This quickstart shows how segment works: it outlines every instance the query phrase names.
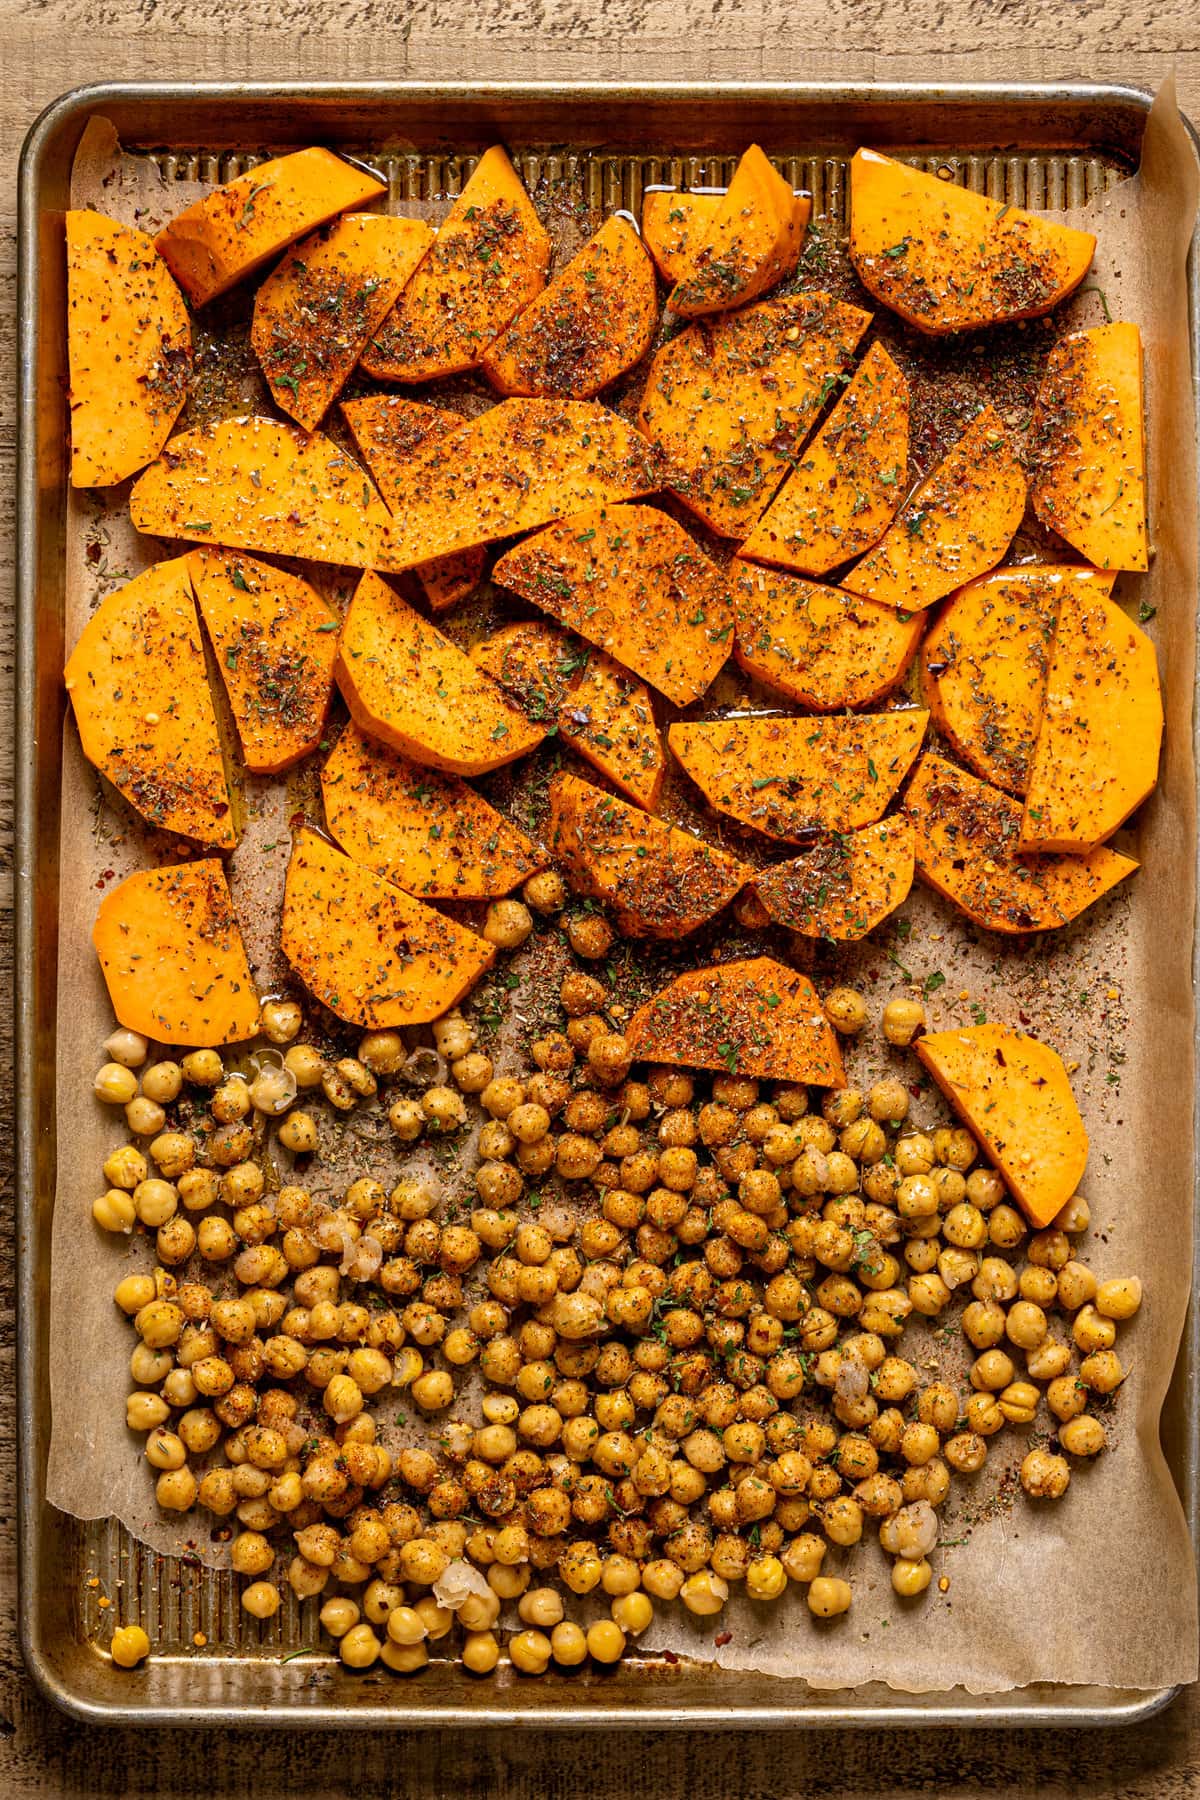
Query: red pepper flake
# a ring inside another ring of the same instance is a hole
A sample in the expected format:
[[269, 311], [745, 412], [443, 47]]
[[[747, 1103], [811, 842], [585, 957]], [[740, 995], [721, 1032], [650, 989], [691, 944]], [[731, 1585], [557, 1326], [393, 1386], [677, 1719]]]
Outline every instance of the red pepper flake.
[[723, 1647], [732, 1641], [733, 1632], [726, 1630], [717, 1634], [714, 1638], [714, 1645], [719, 1648]]

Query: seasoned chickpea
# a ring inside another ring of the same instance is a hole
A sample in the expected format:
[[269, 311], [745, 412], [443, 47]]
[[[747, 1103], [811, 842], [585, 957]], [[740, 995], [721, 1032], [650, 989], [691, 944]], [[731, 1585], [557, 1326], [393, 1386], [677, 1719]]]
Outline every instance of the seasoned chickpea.
[[106, 1231], [130, 1234], [136, 1218], [134, 1203], [128, 1192], [118, 1188], [109, 1188], [106, 1193], [93, 1202], [92, 1215], [96, 1224]]
[[593, 912], [573, 915], [566, 925], [566, 935], [571, 949], [586, 960], [597, 960], [608, 954], [613, 942], [613, 932], [607, 921], [601, 914]]
[[567, 896], [566, 884], [557, 870], [547, 869], [530, 876], [522, 887], [522, 896], [528, 907], [541, 914], [550, 915], [561, 911], [566, 904]]
[[1058, 1435], [1063, 1449], [1076, 1456], [1088, 1457], [1097, 1455], [1107, 1444], [1106, 1434], [1102, 1422], [1090, 1414], [1081, 1413], [1061, 1424]]
[[908, 1047], [925, 1024], [925, 1012], [922, 1003], [917, 999], [905, 996], [896, 996], [887, 1002], [882, 1015], [882, 1026], [883, 1034], [888, 1043], [898, 1047]]
[[704, 1568], [689, 1575], [680, 1588], [679, 1597], [686, 1609], [698, 1616], [712, 1616], [719, 1612], [729, 1600], [729, 1588], [727, 1582]]
[[1110, 1349], [1102, 1349], [1084, 1357], [1079, 1366], [1079, 1379], [1093, 1392], [1104, 1394], [1114, 1392], [1124, 1379], [1125, 1372], [1116, 1353]]
[[513, 1667], [523, 1674], [536, 1675], [544, 1674], [548, 1666], [552, 1652], [551, 1639], [539, 1630], [525, 1630], [514, 1635], [509, 1645], [509, 1654]]
[[851, 1036], [859, 1034], [864, 1028], [867, 1018], [867, 1008], [864, 996], [856, 990], [845, 987], [836, 987], [827, 994], [824, 1001], [824, 1009], [826, 1016], [837, 1031], [843, 1035]]
[[1116, 1327], [1113, 1321], [1102, 1316], [1093, 1304], [1089, 1303], [1082, 1306], [1076, 1314], [1072, 1330], [1073, 1339], [1080, 1350], [1085, 1354], [1111, 1349], [1116, 1340]]
[[1010, 1342], [1019, 1348], [1029, 1351], [1034, 1350], [1045, 1340], [1048, 1330], [1046, 1315], [1040, 1306], [1029, 1300], [1021, 1300], [1014, 1303], [1009, 1309], [1006, 1322], [1006, 1334]]
[[1058, 1499], [1065, 1493], [1070, 1481], [1070, 1468], [1065, 1458], [1040, 1449], [1034, 1449], [1027, 1454], [1020, 1466], [1020, 1480], [1025, 1492], [1033, 1498]]
[[1131, 1318], [1139, 1309], [1142, 1297], [1142, 1283], [1138, 1277], [1122, 1277], [1108, 1280], [1099, 1285], [1095, 1298], [1096, 1311], [1104, 1318], [1121, 1321]]
[[114, 1631], [110, 1647], [111, 1660], [120, 1668], [132, 1669], [149, 1655], [151, 1647], [149, 1637], [142, 1627], [135, 1625], [118, 1626]]
[[166, 1060], [155, 1063], [143, 1071], [141, 1082], [142, 1093], [147, 1099], [161, 1107], [174, 1101], [181, 1091], [183, 1083], [183, 1072], [181, 1066], [172, 1061]]
[[102, 1065], [94, 1079], [93, 1087], [96, 1097], [107, 1104], [125, 1106], [132, 1101], [138, 1090], [138, 1080], [132, 1069], [114, 1061]]
[[852, 1602], [852, 1589], [844, 1579], [817, 1575], [809, 1585], [807, 1598], [809, 1607], [816, 1617], [829, 1618], [848, 1612]]
[[263, 1620], [273, 1617], [278, 1612], [282, 1602], [282, 1597], [278, 1588], [273, 1582], [259, 1581], [251, 1584], [244, 1589], [241, 1596], [242, 1608], [254, 1617]]
[[110, 1154], [103, 1164], [103, 1176], [110, 1186], [127, 1191], [132, 1191], [147, 1178], [149, 1171], [146, 1159], [135, 1146], [128, 1144], [119, 1147]]
[[369, 1624], [360, 1623], [352, 1626], [340, 1637], [339, 1654], [342, 1661], [347, 1667], [354, 1669], [364, 1669], [372, 1666], [379, 1657], [383, 1646]]
[[969, 1376], [972, 1386], [978, 1390], [998, 1391], [1008, 1386], [1013, 1379], [1015, 1371], [1011, 1358], [1004, 1352], [998, 1349], [988, 1349], [980, 1355], [970, 1369]]
[[911, 1598], [925, 1591], [929, 1586], [932, 1579], [932, 1566], [925, 1557], [918, 1560], [899, 1558], [893, 1564], [891, 1580], [895, 1592], [902, 1597]]
[[487, 941], [502, 950], [512, 951], [524, 944], [533, 930], [533, 919], [528, 907], [520, 901], [509, 899], [492, 901], [488, 908], [482, 934]]

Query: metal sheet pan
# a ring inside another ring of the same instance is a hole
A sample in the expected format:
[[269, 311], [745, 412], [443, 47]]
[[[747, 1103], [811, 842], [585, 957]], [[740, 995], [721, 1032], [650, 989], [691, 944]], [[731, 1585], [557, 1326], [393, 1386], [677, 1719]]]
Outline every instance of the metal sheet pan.
[[[50, 1509], [44, 1496], [49, 1218], [54, 1187], [54, 1051], [65, 474], [65, 286], [61, 228], [75, 147], [90, 115], [109, 117], [125, 145], [154, 152], [167, 174], [197, 167], [219, 180], [230, 157], [314, 140], [382, 160], [398, 193], [420, 192], [438, 163], [456, 163], [497, 138], [531, 154], [583, 159], [590, 199], [636, 209], [644, 184], [722, 181], [732, 152], [753, 135], [797, 184], [815, 190], [815, 213], [839, 217], [845, 161], [859, 141], [948, 162], [971, 187], [1036, 207], [1078, 203], [1135, 166], [1149, 100], [1141, 91], [1107, 85], [850, 87], [816, 83], [679, 85], [361, 84], [127, 84], [80, 89], [53, 103], [28, 134], [20, 170], [20, 372], [16, 686], [17, 1140], [20, 1624], [25, 1661], [41, 1691], [73, 1715], [95, 1723], [369, 1728], [430, 1726], [622, 1727], [1073, 1726], [1136, 1723], [1164, 1707], [1173, 1694], [1043, 1685], [987, 1699], [956, 1692], [905, 1697], [881, 1685], [826, 1694], [796, 1683], [641, 1658], [608, 1675], [477, 1682], [448, 1662], [414, 1684], [350, 1675], [328, 1655], [283, 1662], [294, 1643], [244, 1635], [232, 1580], [149, 1554], [116, 1525], [85, 1526]], [[1163, 1422], [1164, 1442], [1196, 1539], [1200, 1480], [1200, 1316], [1193, 1304]], [[134, 1681], [115, 1670], [97, 1648], [100, 1615], [85, 1583], [93, 1570], [122, 1583], [123, 1615], [143, 1619], [159, 1647]], [[1194, 368], [1200, 321], [1197, 246], [1190, 262]]]

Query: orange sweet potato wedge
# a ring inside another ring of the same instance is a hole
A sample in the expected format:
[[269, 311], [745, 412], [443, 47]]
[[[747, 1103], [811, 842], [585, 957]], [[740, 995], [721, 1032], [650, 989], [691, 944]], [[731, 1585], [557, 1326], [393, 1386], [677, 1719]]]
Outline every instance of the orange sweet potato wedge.
[[692, 317], [726, 310], [754, 300], [796, 269], [811, 209], [809, 197], [794, 195], [788, 182], [776, 172], [759, 146], [753, 143], [740, 159], [728, 189], [698, 245], [692, 262], [669, 296], [668, 305], [680, 317]]
[[281, 931], [282, 950], [306, 987], [340, 1019], [370, 1029], [393, 1028], [435, 1020], [457, 1003], [494, 961], [495, 951], [486, 940], [348, 858], [314, 830], [301, 828], [295, 835], [286, 878]]
[[1050, 657], [1043, 712], [1031, 760], [1020, 839], [1022, 851], [1054, 850], [1083, 855], [1108, 838], [1149, 794], [1156, 784], [1163, 729], [1163, 705], [1154, 645], [1115, 602], [1098, 592], [1090, 596], [1066, 594], [1059, 608]]
[[662, 276], [673, 285], [683, 280], [691, 272], [700, 246], [720, 210], [724, 196], [716, 193], [674, 192], [652, 192], [644, 196], [641, 223], [643, 240]]
[[1137, 863], [1102, 846], [1085, 856], [1019, 854], [1021, 803], [931, 752], [922, 757], [906, 792], [906, 810], [916, 832], [916, 867], [922, 879], [961, 909], [976, 925], [1011, 935], [1058, 928], [1070, 922], [1138, 867]]
[[217, 848], [232, 848], [237, 834], [186, 556], [153, 566], [102, 601], [85, 626], [66, 665], [65, 678], [85, 755], [141, 815], [154, 825]]
[[261, 417], [242, 417], [178, 434], [135, 483], [130, 496], [130, 515], [137, 530], [159, 536], [360, 568], [395, 566], [389, 551], [392, 517], [360, 466], [327, 437]]
[[874, 296], [923, 332], [943, 334], [1044, 315], [1075, 289], [1088, 271], [1097, 241], [1093, 235], [985, 197], [865, 148], [852, 159], [850, 177], [851, 216], [849, 254], [862, 282]]
[[1034, 411], [1028, 446], [1032, 503], [1036, 516], [1096, 567], [1144, 571], [1148, 566], [1141, 334], [1135, 323], [1115, 322], [1067, 335], [1050, 351]]
[[506, 895], [549, 860], [535, 845], [460, 778], [415, 765], [362, 735], [351, 721], [322, 767], [321, 782], [327, 826], [341, 847], [356, 862], [417, 897], [430, 900], [466, 900]]
[[155, 239], [156, 248], [194, 305], [199, 306], [219, 296], [296, 241], [335, 217], [385, 195], [387, 184], [324, 148], [312, 147], [265, 162], [192, 204], [164, 227]]
[[666, 514], [646, 505], [621, 505], [573, 515], [509, 550], [495, 565], [493, 580], [522, 596], [635, 672], [679, 706], [686, 706], [703, 695], [727, 659], [733, 623], [727, 579], [682, 527]]
[[1054, 1050], [1037, 1039], [994, 1023], [963, 1030], [924, 1034], [912, 1047], [954, 1110], [981, 1143], [1034, 1227], [1045, 1228], [1074, 1194], [1086, 1166], [1088, 1151], [1086, 1131], [1062, 1060]]
[[846, 1085], [839, 1045], [809, 979], [770, 957], [763, 956], [685, 972], [636, 1011], [624, 1034], [635, 1057], [656, 1063], [723, 1071], [737, 1075], [838, 1088]]
[[482, 775], [527, 753], [545, 737], [545, 728], [532, 725], [470, 658], [375, 575], [368, 573], [361, 579], [346, 614], [338, 647], [336, 677], [352, 716], [362, 731], [417, 763], [459, 775]]
[[481, 364], [488, 379], [500, 393], [590, 399], [636, 365], [648, 349], [657, 323], [657, 290], [653, 265], [636, 230], [626, 219], [613, 214], [489, 348]]
[[882, 815], [917, 755], [929, 719], [926, 711], [907, 711], [817, 719], [769, 716], [671, 725], [668, 735], [672, 751], [715, 809], [771, 838], [800, 843], [822, 831], [851, 831], [874, 822]]
[[1003, 556], [1023, 516], [1027, 488], [1017, 454], [995, 410], [989, 405], [977, 415], [951, 450], [908, 499], [899, 516], [876, 547], [842, 578], [842, 587], [911, 613], [922, 609], [995, 566]]
[[571, 775], [559, 773], [550, 787], [550, 846], [574, 891], [607, 903], [619, 930], [626, 936], [671, 939], [688, 934], [713, 919], [751, 878], [752, 870], [732, 856]]
[[[370, 473], [393, 516], [403, 510], [408, 484], [420, 481], [421, 465], [436, 468], [440, 465], [439, 445], [453, 432], [461, 428], [463, 421], [459, 415], [400, 396], [372, 396], [345, 402], [340, 409]], [[434, 612], [442, 612], [465, 598], [477, 588], [485, 563], [485, 550], [481, 546], [418, 565], [414, 571]]]
[[1108, 596], [1115, 576], [1091, 568], [1061, 564], [1030, 564], [996, 570], [964, 586], [948, 601], [925, 640], [922, 663], [922, 695], [937, 728], [960, 757], [984, 779], [1014, 794], [1023, 795], [1028, 783], [1030, 760], [1041, 719], [1052, 635], [1063, 596]]
[[418, 383], [476, 368], [490, 344], [544, 288], [551, 252], [551, 243], [505, 150], [496, 145], [485, 152], [439, 230], [433, 248], [374, 337], [361, 361], [367, 373], [378, 379]]
[[446, 437], [422, 463], [418, 475], [397, 488], [395, 522], [386, 548], [389, 569], [413, 567], [433, 557], [457, 553], [548, 524], [554, 519], [654, 493], [664, 485], [666, 472], [661, 454], [631, 426], [597, 402], [516, 398], [505, 400]]
[[748, 559], [819, 576], [871, 548], [890, 526], [905, 492], [909, 442], [909, 395], [908, 382], [882, 344], [871, 345], [849, 386], [738, 553]]
[[248, 1039], [258, 1032], [260, 1007], [220, 858], [211, 858], [134, 873], [103, 897], [92, 935], [116, 1017], [123, 1026], [162, 1043], [184, 1047], [210, 1047]]
[[332, 694], [339, 621], [318, 594], [303, 580], [238, 552], [202, 548], [187, 556], [188, 570], [231, 708], [247, 768], [260, 773], [281, 773], [315, 749], [323, 733]]
[[831, 835], [799, 857], [761, 871], [755, 879], [755, 892], [772, 921], [804, 936], [839, 941], [859, 941], [900, 906], [908, 896], [914, 876], [914, 832], [911, 823], [901, 816], [891, 816], [853, 832]]
[[735, 611], [735, 660], [744, 670], [775, 691], [815, 711], [829, 712], [875, 704], [899, 686], [921, 637], [922, 615], [900, 616], [893, 608], [779, 571], [735, 562], [732, 586]]
[[67, 210], [66, 219], [71, 439], [71, 482], [74, 487], [108, 487], [136, 473], [158, 455], [184, 403], [192, 361], [192, 335], [187, 310], [176, 283], [146, 234], [88, 210]]
[[432, 229], [425, 221], [369, 213], [348, 214], [293, 247], [258, 288], [253, 311], [252, 344], [277, 406], [307, 429], [316, 427], [340, 391], [369, 341], [435, 239]]
[[556, 627], [537, 621], [511, 624], [472, 647], [472, 658], [507, 690], [535, 723], [545, 724], [632, 799], [650, 812], [656, 808], [664, 770], [664, 755], [648, 688], [609, 657], [578, 642]]
[[639, 415], [643, 431], [668, 457], [673, 490], [712, 530], [725, 537], [744, 538], [794, 462], [821, 406], [833, 391], [872, 315], [817, 291], [767, 301], [687, 328], [663, 344], [652, 359]]

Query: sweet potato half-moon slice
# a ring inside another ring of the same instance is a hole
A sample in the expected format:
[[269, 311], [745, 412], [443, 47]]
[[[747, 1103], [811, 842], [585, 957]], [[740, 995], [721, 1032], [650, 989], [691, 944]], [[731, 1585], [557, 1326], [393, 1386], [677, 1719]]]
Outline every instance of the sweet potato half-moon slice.
[[937, 728], [963, 760], [986, 780], [1014, 794], [1023, 794], [1028, 783], [1029, 765], [1042, 713], [1051, 642], [1059, 608], [1065, 596], [1108, 596], [1115, 576], [1089, 567], [1060, 564], [1027, 564], [997, 570], [964, 586], [950, 598], [924, 641], [922, 661], [922, 691]]
[[458, 1002], [492, 963], [496, 952], [486, 940], [351, 860], [315, 831], [302, 828], [295, 836], [286, 879], [281, 932], [282, 951], [308, 989], [341, 1019], [370, 1029], [392, 1028], [435, 1020]]
[[918, 753], [929, 717], [925, 711], [906, 711], [824, 718], [760, 717], [671, 725], [668, 735], [671, 749], [716, 810], [768, 836], [797, 843], [823, 831], [852, 831], [881, 817]]
[[195, 306], [219, 296], [291, 244], [336, 216], [384, 195], [387, 187], [379, 178], [321, 147], [309, 147], [263, 163], [192, 204], [168, 223], [155, 238], [156, 248]]
[[636, 1058], [654, 1062], [790, 1082], [844, 1088], [845, 1075], [837, 1040], [809, 978], [765, 956], [688, 971], [637, 1009], [624, 1034]]
[[808, 195], [794, 195], [789, 183], [775, 170], [760, 147], [753, 143], [739, 160], [728, 189], [698, 245], [688, 268], [669, 295], [668, 305], [678, 316], [689, 317], [725, 311], [757, 298], [796, 268], [812, 206]]
[[103, 599], [85, 626], [66, 665], [65, 678], [85, 755], [139, 813], [153, 825], [224, 850], [236, 844], [237, 832], [186, 556], [157, 564]]
[[1078, 286], [1090, 266], [1096, 243], [1094, 235], [991, 199], [867, 149], [860, 149], [850, 163], [850, 256], [862, 282], [875, 297], [925, 333], [942, 334], [1039, 316], [1049, 311]]
[[732, 583], [735, 609], [735, 660], [744, 670], [775, 691], [811, 709], [828, 712], [869, 705], [883, 699], [899, 685], [920, 640], [923, 615], [900, 616], [894, 608], [780, 571], [734, 562]]
[[861, 939], [903, 903], [911, 888], [914, 872], [914, 832], [911, 823], [902, 816], [889, 816], [857, 831], [830, 835], [797, 858], [760, 871], [755, 880], [755, 891], [772, 921], [808, 937], [847, 941]]
[[300, 578], [238, 552], [206, 548], [193, 551], [185, 560], [232, 712], [246, 767], [260, 773], [280, 773], [314, 750], [323, 734], [332, 695], [339, 621], [315, 590]]
[[1141, 334], [1136, 324], [1118, 321], [1066, 336], [1050, 351], [1030, 428], [1031, 499], [1036, 515], [1089, 561], [1102, 568], [1144, 571], [1148, 566]]
[[92, 211], [73, 209], [66, 212], [68, 354], [70, 379], [71, 478], [74, 487], [108, 487], [134, 474], [158, 455], [184, 403], [192, 361], [192, 330], [182, 295], [149, 236]]
[[729, 854], [575, 777], [560, 772], [551, 786], [550, 846], [575, 891], [609, 904], [619, 929], [627, 936], [671, 939], [688, 934], [713, 919], [751, 878], [751, 870]]
[[916, 867], [922, 878], [985, 929], [1011, 934], [1058, 928], [1070, 922], [1138, 867], [1137, 862], [1101, 846], [1085, 856], [1020, 853], [1020, 802], [930, 752], [921, 759], [905, 796], [906, 811], [915, 828]]
[[1097, 592], [1091, 596], [1067, 593], [1058, 609], [1041, 720], [1032, 755], [1020, 839], [1022, 850], [1053, 850], [1085, 854], [1110, 836], [1156, 786], [1163, 729], [1163, 705], [1154, 644], [1114, 601]]
[[723, 194], [665, 191], [649, 193], [644, 196], [641, 222], [643, 239], [659, 271], [668, 282], [675, 284], [683, 280], [691, 271], [699, 248], [723, 202]]
[[981, 1143], [1032, 1224], [1044, 1229], [1073, 1195], [1087, 1163], [1088, 1137], [1059, 1053], [1038, 1039], [994, 1023], [963, 1030], [921, 1035], [914, 1043], [914, 1050], [960, 1118]]
[[123, 1026], [158, 1041], [183, 1047], [209, 1047], [249, 1039], [258, 1031], [260, 1007], [220, 858], [216, 857], [134, 873], [103, 897], [92, 935], [116, 1017]]
[[877, 546], [840, 579], [844, 588], [908, 612], [920, 610], [998, 564], [1022, 520], [1027, 488], [1017, 452], [993, 407], [987, 406], [980, 412], [930, 475], [920, 484]]
[[362, 731], [416, 762], [459, 775], [482, 775], [536, 748], [546, 734], [508, 701], [500, 687], [452, 642], [375, 575], [368, 573], [361, 579], [346, 614], [339, 643], [336, 677], [352, 716]]
[[425, 899], [475, 899], [507, 894], [550, 859], [459, 777], [416, 765], [362, 734], [351, 721], [323, 765], [321, 783], [327, 828], [352, 859], [417, 897]]
[[550, 240], [504, 148], [495, 145], [485, 152], [440, 228], [431, 251], [370, 343], [361, 361], [365, 371], [377, 379], [419, 383], [477, 367], [489, 345], [544, 287], [551, 251]]

